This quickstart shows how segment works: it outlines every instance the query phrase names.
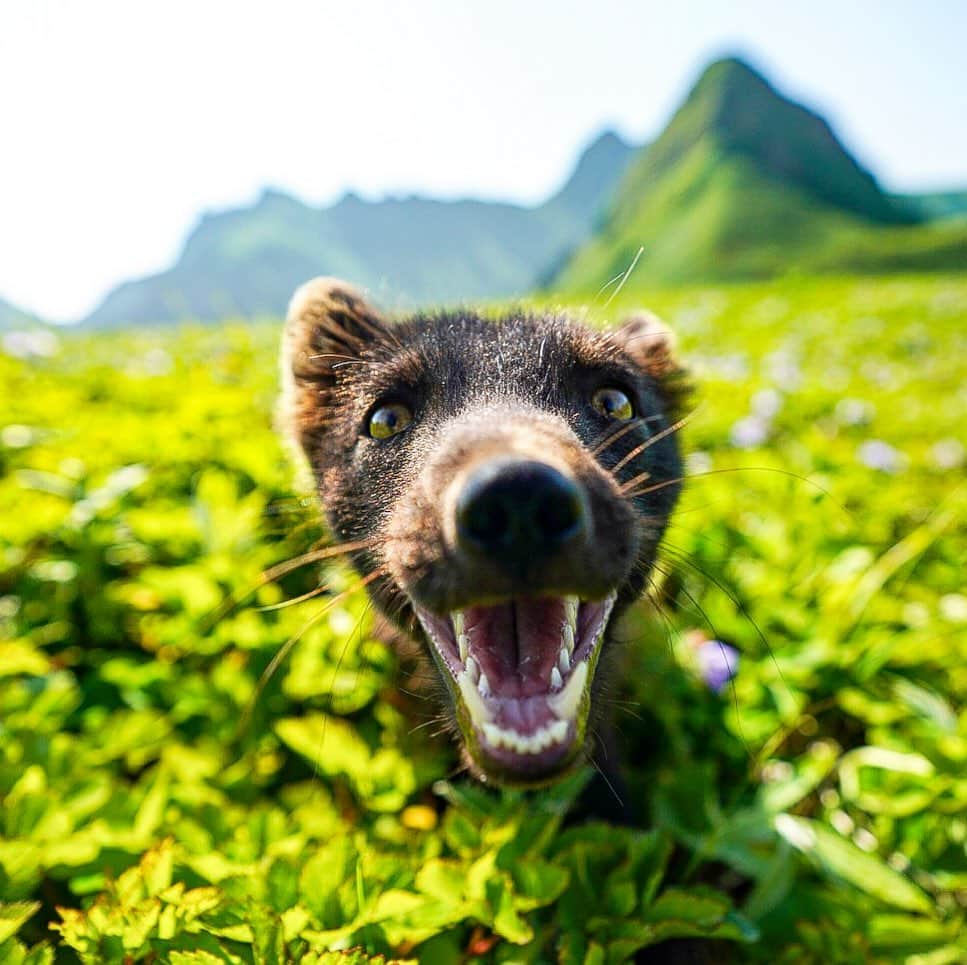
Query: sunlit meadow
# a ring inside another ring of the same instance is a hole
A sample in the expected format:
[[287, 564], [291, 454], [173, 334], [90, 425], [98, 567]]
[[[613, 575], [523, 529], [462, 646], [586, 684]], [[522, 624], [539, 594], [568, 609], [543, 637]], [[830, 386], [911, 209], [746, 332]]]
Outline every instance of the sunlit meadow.
[[[266, 324], [95, 335], [6, 334], [0, 351], [0, 962], [366, 962], [373, 956], [424, 962], [618, 962], [671, 936], [708, 936], [722, 961], [939, 965], [964, 961], [967, 899], [967, 593], [966, 588], [967, 279], [928, 277], [809, 281], [656, 291], [648, 303], [675, 328], [698, 389], [684, 435], [690, 478], [652, 593], [620, 630], [624, 685], [613, 698], [638, 830], [588, 821], [573, 810], [587, 773], [544, 793], [495, 792], [469, 782], [409, 667], [375, 637], [371, 611], [346, 568], [326, 560], [271, 570], [327, 541], [273, 429], [279, 327]], [[600, 298], [590, 317], [615, 320], [631, 305]], [[270, 676], [265, 671], [287, 641], [297, 641]], [[279, 605], [325, 585], [326, 591], [292, 606]]]

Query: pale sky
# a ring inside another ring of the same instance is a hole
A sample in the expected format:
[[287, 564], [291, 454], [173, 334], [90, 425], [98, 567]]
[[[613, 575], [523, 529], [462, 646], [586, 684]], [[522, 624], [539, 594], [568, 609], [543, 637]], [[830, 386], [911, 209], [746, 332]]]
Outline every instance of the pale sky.
[[858, 157], [891, 189], [967, 188], [967, 3], [962, 0], [813, 0], [809, 3], [679, 0], [671, 2], [533, 0], [346, 2], [211, 0], [0, 0], [0, 295], [55, 321], [85, 315], [116, 282], [167, 267], [202, 210], [250, 203], [265, 184], [277, 185], [313, 203], [328, 203], [350, 188], [370, 198], [401, 191], [537, 202], [561, 183], [581, 147], [605, 125], [638, 142], [656, 135], [706, 62], [726, 52], [745, 55], [785, 91], [821, 110]]

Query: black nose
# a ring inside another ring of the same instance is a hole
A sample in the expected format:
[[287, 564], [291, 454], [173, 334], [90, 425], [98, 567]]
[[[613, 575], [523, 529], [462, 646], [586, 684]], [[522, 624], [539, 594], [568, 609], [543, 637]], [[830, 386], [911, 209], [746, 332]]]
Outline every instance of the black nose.
[[456, 508], [457, 536], [461, 547], [489, 553], [514, 562], [522, 563], [560, 549], [585, 531], [587, 524], [587, 510], [578, 484], [550, 466], [540, 462], [505, 459], [487, 463], [473, 472], [466, 481], [458, 498]]

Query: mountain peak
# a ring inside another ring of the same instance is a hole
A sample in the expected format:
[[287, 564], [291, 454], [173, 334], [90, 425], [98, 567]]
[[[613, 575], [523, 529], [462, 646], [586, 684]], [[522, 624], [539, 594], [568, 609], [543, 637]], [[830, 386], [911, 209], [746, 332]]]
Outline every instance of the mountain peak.
[[688, 95], [688, 101], [712, 93], [717, 95], [744, 96], [751, 91], [764, 89], [777, 95], [775, 89], [765, 76], [739, 56], [728, 56], [712, 62], [704, 69]]
[[271, 185], [263, 188], [256, 202], [256, 207], [276, 206], [285, 205], [301, 205], [302, 203], [290, 193], [280, 188]]
[[612, 128], [605, 128], [582, 150], [579, 162], [605, 151], [626, 151], [634, 148]]
[[775, 182], [804, 192], [816, 200], [877, 223], [909, 223], [909, 213], [883, 193], [873, 176], [855, 160], [822, 117], [779, 92], [762, 74], [739, 57], [726, 57], [706, 68], [650, 153], [649, 163], [658, 174], [675, 168], [702, 141], [719, 157], [741, 157], [752, 163], [761, 174]]
[[566, 210], [599, 212], [613, 192], [631, 161], [637, 150], [612, 129], [605, 129], [582, 150], [567, 180], [558, 192], [545, 206]]
[[[660, 136], [631, 162], [597, 235], [551, 281], [564, 291], [594, 290], [635, 262], [635, 283], [764, 276], [796, 267], [857, 263], [857, 248], [887, 251], [890, 243], [884, 228], [921, 221], [911, 208], [884, 193], [873, 176], [856, 161], [822, 117], [778, 91], [757, 69], [739, 57], [726, 57], [706, 67]], [[876, 254], [867, 263], [878, 264]]]
[[569, 184], [591, 177], [600, 177], [603, 172], [608, 172], [609, 177], [614, 168], [622, 168], [639, 148], [628, 142], [612, 129], [605, 129], [582, 150], [569, 179]]

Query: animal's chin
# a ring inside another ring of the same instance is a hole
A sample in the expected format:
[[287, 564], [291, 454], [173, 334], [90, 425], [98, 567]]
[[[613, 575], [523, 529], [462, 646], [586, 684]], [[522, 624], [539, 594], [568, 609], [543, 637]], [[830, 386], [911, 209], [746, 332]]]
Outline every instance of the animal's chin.
[[616, 597], [614, 593], [600, 601], [582, 601], [577, 597], [517, 598], [491, 605], [470, 606], [442, 617], [414, 604], [415, 609], [454, 698], [460, 730], [476, 769], [484, 776], [507, 783], [526, 785], [547, 782], [570, 766], [583, 748], [586, 736], [590, 689], [601, 645]]

